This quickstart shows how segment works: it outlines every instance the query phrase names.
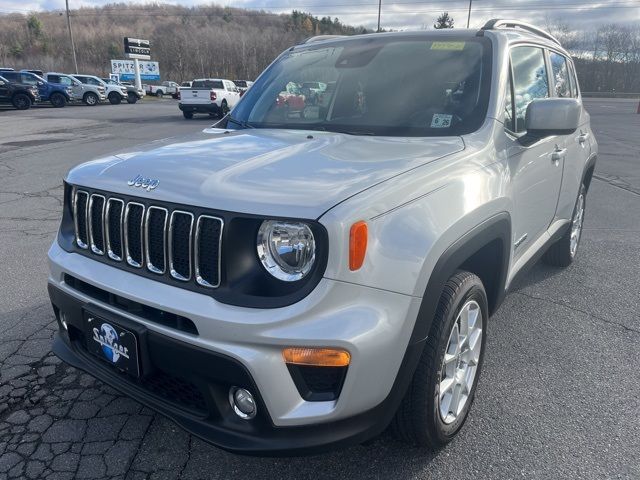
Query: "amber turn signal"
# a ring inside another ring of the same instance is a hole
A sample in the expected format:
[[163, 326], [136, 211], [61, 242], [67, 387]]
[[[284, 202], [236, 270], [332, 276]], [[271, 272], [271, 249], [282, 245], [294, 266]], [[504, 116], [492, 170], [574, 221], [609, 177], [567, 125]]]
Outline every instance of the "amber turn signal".
[[347, 351], [339, 349], [323, 348], [292, 347], [283, 349], [283, 358], [287, 364], [330, 367], [345, 367], [349, 365], [350, 361], [350, 355]]
[[368, 227], [365, 221], [360, 221], [353, 224], [350, 230], [349, 253], [349, 267], [352, 272], [361, 268], [364, 262], [367, 248], [368, 236]]

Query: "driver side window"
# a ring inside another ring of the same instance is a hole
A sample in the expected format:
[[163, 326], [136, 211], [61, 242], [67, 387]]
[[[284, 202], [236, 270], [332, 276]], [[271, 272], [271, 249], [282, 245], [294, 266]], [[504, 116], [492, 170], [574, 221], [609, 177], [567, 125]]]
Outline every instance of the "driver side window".
[[525, 131], [525, 118], [528, 105], [535, 99], [549, 97], [549, 85], [544, 53], [542, 48], [530, 46], [514, 47], [511, 52], [511, 60], [513, 68], [513, 78], [515, 101], [515, 133], [521, 133]]

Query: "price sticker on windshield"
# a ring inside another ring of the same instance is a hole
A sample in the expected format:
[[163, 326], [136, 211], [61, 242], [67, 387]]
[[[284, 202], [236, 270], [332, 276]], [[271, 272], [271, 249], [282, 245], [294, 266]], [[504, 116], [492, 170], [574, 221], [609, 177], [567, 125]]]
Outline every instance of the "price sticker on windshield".
[[454, 41], [450, 42], [436, 41], [431, 44], [431, 50], [457, 51], [464, 50], [465, 46], [465, 42], [456, 42]]
[[432, 122], [431, 123], [430, 128], [449, 128], [451, 125], [452, 115], [448, 114], [434, 114], [432, 118]]

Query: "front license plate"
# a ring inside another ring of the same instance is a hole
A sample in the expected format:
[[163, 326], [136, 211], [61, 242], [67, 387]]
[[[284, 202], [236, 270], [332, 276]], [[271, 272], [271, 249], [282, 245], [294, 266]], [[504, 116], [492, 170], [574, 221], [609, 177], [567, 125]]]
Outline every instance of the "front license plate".
[[138, 354], [138, 341], [135, 334], [112, 321], [104, 319], [89, 312], [85, 312], [86, 324], [86, 342], [88, 351], [107, 363], [129, 374], [137, 377], [140, 373], [139, 369]]

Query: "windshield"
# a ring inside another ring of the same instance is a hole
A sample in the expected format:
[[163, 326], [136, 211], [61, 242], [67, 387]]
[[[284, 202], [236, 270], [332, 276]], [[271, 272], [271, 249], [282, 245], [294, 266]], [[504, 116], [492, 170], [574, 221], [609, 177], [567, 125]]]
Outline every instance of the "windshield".
[[488, 104], [491, 68], [491, 44], [487, 38], [435, 35], [371, 36], [299, 48], [286, 53], [265, 72], [233, 111], [229, 127], [284, 128], [335, 131], [353, 134], [396, 136], [435, 136], [460, 135], [478, 129], [484, 120]]

